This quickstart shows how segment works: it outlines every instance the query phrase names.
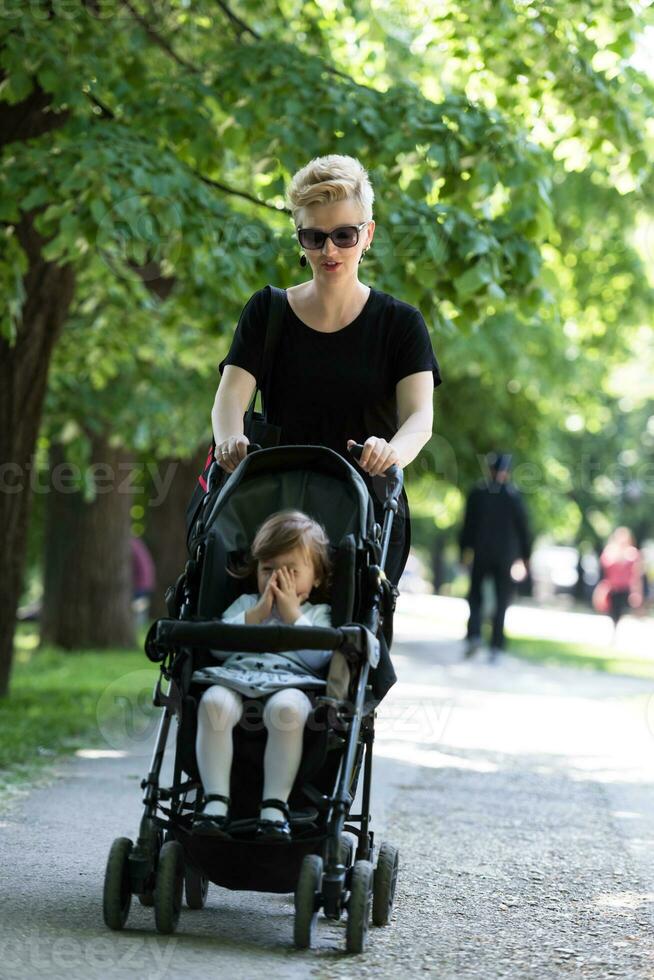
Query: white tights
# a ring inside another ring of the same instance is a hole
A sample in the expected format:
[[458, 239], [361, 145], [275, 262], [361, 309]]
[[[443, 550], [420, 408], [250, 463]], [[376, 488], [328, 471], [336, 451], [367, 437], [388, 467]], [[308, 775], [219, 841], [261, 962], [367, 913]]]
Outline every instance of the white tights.
[[[287, 802], [301, 760], [304, 728], [311, 709], [311, 701], [300, 689], [288, 688], [274, 693], [263, 706], [263, 721], [268, 733], [263, 762], [264, 776], [263, 799], [274, 798]], [[242, 715], [242, 695], [229, 689], [216, 684], [208, 688], [200, 700], [196, 744], [196, 758], [205, 793], [229, 796], [230, 776], [233, 754], [233, 729]], [[210, 801], [203, 812], [216, 815], [225, 814], [227, 807], [222, 801]], [[262, 819], [283, 820], [283, 813], [276, 808], [268, 807], [261, 810]]]

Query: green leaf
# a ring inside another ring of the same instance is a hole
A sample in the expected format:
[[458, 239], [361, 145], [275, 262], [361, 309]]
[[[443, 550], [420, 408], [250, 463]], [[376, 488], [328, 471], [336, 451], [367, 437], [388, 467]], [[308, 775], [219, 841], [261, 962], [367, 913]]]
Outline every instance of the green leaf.
[[9, 78], [4, 80], [0, 88], [0, 95], [3, 101], [11, 105], [17, 104], [25, 100], [32, 90], [33, 86], [32, 80], [26, 72], [20, 70], [12, 73]]
[[37, 185], [21, 200], [21, 206], [24, 211], [28, 211], [35, 207], [45, 204], [51, 197], [50, 189], [45, 185]]
[[454, 279], [454, 285], [457, 292], [461, 299], [465, 300], [481, 289], [485, 285], [491, 281], [491, 274], [487, 263], [483, 261], [479, 261], [473, 267]]

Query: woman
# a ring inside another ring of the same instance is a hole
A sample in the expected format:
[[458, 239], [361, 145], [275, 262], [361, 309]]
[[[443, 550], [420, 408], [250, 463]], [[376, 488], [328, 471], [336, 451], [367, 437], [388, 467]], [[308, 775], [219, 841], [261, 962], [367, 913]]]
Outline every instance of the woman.
[[[423, 317], [417, 308], [359, 281], [358, 266], [373, 242], [375, 227], [372, 212], [374, 193], [361, 162], [349, 156], [330, 155], [314, 159], [293, 176], [287, 194], [298, 240], [304, 251], [299, 264], [311, 267], [312, 279], [286, 289], [287, 309], [271, 378], [264, 381], [263, 393], [268, 421], [282, 427], [281, 443], [325, 445], [352, 461], [347, 448], [356, 441], [365, 444], [359, 465], [372, 494], [377, 520], [383, 521], [384, 480], [378, 477], [393, 463], [405, 468], [431, 437], [433, 420], [433, 390], [442, 380]], [[211, 415], [218, 463], [229, 474], [245, 456], [248, 440], [243, 434], [243, 416], [253, 392], [261, 365], [267, 315], [267, 291], [260, 289], [249, 299], [242, 313], [227, 357], [219, 364], [222, 376]], [[386, 570], [388, 578], [396, 585], [406, 564], [410, 541], [408, 502], [403, 492], [393, 529]]]
[[622, 526], [613, 531], [600, 557], [600, 563], [609, 598], [609, 612], [614, 624], [614, 637], [620, 617], [630, 609], [636, 609], [641, 606], [643, 597], [642, 565], [641, 555], [635, 544], [633, 536], [629, 528]]

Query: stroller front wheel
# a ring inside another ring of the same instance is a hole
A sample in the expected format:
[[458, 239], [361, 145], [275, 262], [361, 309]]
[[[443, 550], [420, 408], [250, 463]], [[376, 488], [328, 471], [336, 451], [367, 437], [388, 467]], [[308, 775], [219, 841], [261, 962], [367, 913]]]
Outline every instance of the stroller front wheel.
[[320, 895], [322, 884], [323, 861], [319, 855], [309, 854], [304, 857], [301, 867], [295, 894], [294, 942], [297, 949], [309, 949], [312, 944], [320, 903]]
[[399, 860], [399, 851], [397, 847], [385, 842], [381, 844], [377, 866], [374, 872], [372, 918], [374, 926], [384, 926], [388, 924], [392, 911], [397, 879]]
[[133, 847], [133, 843], [130, 839], [122, 837], [114, 840], [109, 853], [105, 874], [103, 894], [103, 915], [105, 923], [111, 930], [122, 930], [127, 920], [131, 903], [131, 892], [129, 876], [129, 856]]
[[364, 952], [366, 943], [370, 918], [373, 877], [373, 866], [371, 862], [366, 860], [357, 860], [352, 868], [351, 887], [348, 909], [346, 936], [346, 946], [347, 952], [356, 954]]
[[209, 881], [207, 877], [203, 875], [193, 867], [187, 864], [185, 871], [185, 891], [186, 903], [188, 907], [195, 910], [202, 909], [205, 905], [208, 892]]
[[178, 923], [181, 910], [184, 881], [184, 854], [182, 846], [178, 841], [171, 840], [164, 843], [159, 856], [154, 896], [155, 923], [158, 933], [169, 934], [174, 931]]

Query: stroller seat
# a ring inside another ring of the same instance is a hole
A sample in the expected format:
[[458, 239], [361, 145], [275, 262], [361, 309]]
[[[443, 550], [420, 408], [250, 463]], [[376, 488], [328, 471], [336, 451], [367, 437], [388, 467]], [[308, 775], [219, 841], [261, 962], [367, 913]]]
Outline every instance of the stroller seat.
[[[258, 813], [258, 803], [262, 795], [262, 765], [265, 737], [262, 715], [263, 700], [259, 698], [244, 699], [244, 715], [234, 728], [234, 759], [230, 789], [232, 808], [231, 832], [244, 833], [254, 830]], [[219, 616], [242, 592], [256, 590], [256, 584], [236, 580], [227, 570], [235, 560], [242, 558], [246, 549], [227, 550], [228, 537], [221, 533], [216, 522], [205, 540], [204, 568], [199, 590], [198, 613], [203, 617]], [[292, 827], [314, 825], [319, 813], [299, 788], [324, 760], [330, 742], [337, 747], [343, 742], [334, 729], [340, 727], [338, 719], [322, 708], [315, 705], [316, 690], [304, 689], [314, 706], [305, 726], [305, 742], [301, 763], [289, 801]], [[330, 546], [333, 571], [333, 582], [330, 599], [332, 624], [336, 626], [352, 622], [355, 607], [356, 539], [352, 531], [344, 534], [337, 546]], [[191, 681], [178, 737], [178, 749], [183, 770], [200, 781], [195, 754], [195, 739], [197, 728], [197, 706], [207, 686]], [[193, 669], [215, 664], [216, 660], [209, 651], [197, 651], [193, 663]], [[248, 777], [244, 786], [239, 780], [240, 767], [245, 767]], [[321, 736], [311, 736], [311, 732], [322, 732]], [[240, 540], [235, 534], [230, 543]], [[302, 682], [298, 681], [297, 687], [302, 690]], [[245, 507], [253, 503], [248, 498]]]

